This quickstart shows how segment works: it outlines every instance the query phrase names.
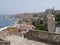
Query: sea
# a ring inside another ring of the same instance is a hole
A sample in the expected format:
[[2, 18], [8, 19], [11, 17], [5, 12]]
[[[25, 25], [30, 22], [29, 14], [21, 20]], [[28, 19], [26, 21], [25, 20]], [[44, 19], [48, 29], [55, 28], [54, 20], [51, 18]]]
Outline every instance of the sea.
[[[0, 15], [0, 31], [2, 27], [3, 28], [11, 25], [15, 23], [17, 20], [13, 19], [9, 20], [11, 19], [5, 19], [2, 17], [6, 15]], [[56, 29], [55, 33], [56, 33], [60, 34], [60, 27], [56, 27]]]
[[10, 19], [4, 19], [3, 16], [5, 15], [0, 15], [0, 29], [13, 24], [13, 23], [17, 21], [14, 19], [8, 20]]

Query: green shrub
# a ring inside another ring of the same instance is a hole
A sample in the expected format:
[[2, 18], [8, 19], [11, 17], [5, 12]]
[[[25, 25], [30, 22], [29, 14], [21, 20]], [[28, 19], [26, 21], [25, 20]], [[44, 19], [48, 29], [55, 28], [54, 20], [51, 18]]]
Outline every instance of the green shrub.
[[47, 22], [46, 24], [40, 23], [35, 22], [35, 23], [32, 24], [35, 25], [37, 30], [42, 30], [47, 31]]
[[45, 25], [41, 24], [37, 24], [36, 27], [37, 30], [44, 30], [45, 29]]
[[58, 27], [60, 24], [60, 13], [58, 13], [54, 16], [56, 17], [56, 22], [58, 23], [56, 23]]

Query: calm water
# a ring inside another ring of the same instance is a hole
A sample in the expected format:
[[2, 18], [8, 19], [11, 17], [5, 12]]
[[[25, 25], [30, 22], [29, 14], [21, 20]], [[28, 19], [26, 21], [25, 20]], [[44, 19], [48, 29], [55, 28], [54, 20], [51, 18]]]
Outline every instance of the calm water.
[[7, 20], [3, 19], [3, 16], [0, 16], [0, 28], [2, 28], [6, 26], [8, 26], [14, 23], [16, 20]]

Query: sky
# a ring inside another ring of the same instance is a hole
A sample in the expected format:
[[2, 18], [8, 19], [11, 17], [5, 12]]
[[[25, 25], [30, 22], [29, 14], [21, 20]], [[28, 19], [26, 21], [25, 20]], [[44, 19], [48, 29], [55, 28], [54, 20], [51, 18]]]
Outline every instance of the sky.
[[0, 15], [3, 14], [1, 15], [6, 15], [7, 14], [8, 15], [13, 14], [11, 15], [23, 13], [28, 13], [41, 12], [45, 11], [45, 9], [50, 8], [56, 7], [55, 8], [56, 10], [60, 10], [60, 0], [0, 0]]

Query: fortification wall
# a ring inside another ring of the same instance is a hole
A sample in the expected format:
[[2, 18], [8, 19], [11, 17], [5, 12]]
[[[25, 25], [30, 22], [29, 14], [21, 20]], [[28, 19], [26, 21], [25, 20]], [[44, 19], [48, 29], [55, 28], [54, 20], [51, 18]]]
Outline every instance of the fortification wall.
[[43, 41], [48, 43], [59, 44], [60, 44], [60, 34], [52, 33], [51, 33], [44, 31], [34, 30], [30, 30], [29, 32], [25, 34], [25, 38], [31, 39], [39, 41]]

